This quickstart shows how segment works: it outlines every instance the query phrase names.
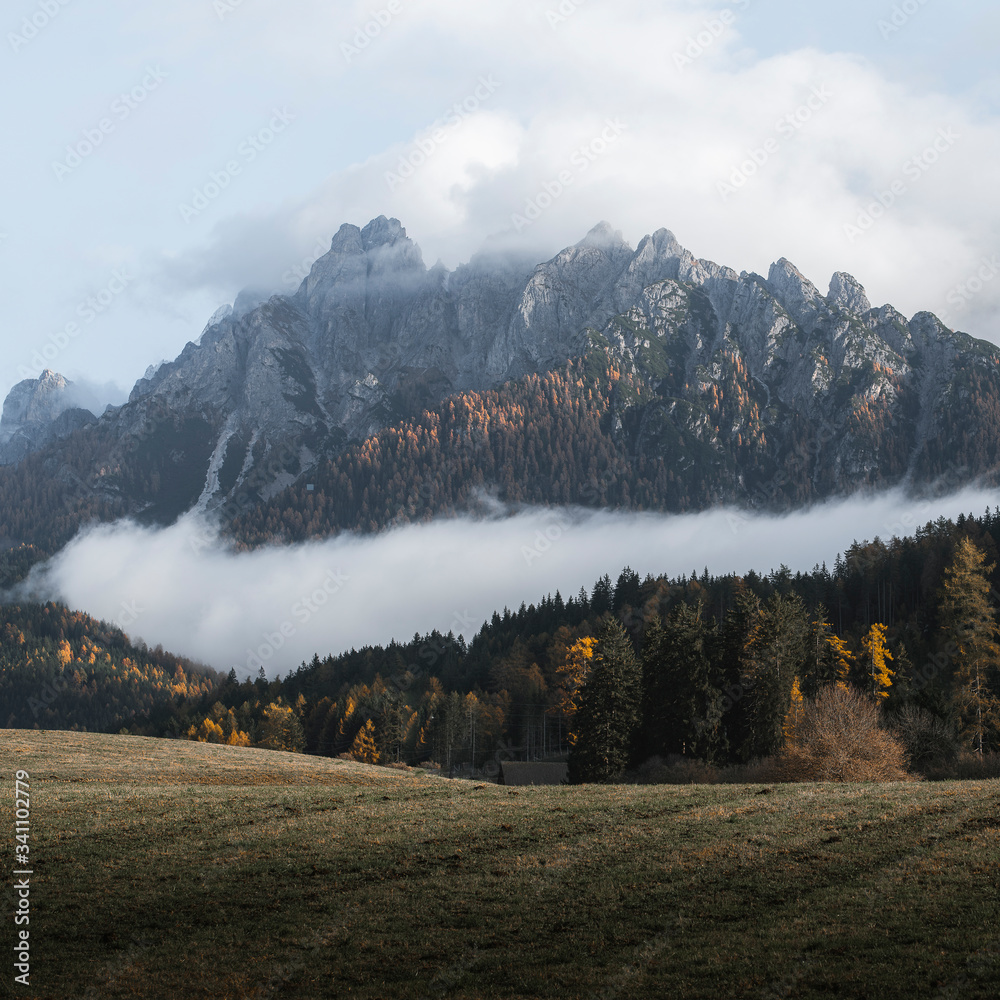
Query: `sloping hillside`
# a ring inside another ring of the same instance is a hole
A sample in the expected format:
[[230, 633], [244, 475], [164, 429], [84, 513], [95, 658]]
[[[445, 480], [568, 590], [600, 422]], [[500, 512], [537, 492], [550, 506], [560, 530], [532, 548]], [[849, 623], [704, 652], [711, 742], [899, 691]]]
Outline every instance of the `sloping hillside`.
[[[996, 995], [1000, 800], [996, 782], [854, 786], [570, 787], [505, 789], [263, 751], [83, 734], [12, 733], [0, 745], [3, 773], [27, 772], [31, 795], [31, 996], [59, 1000], [92, 992], [104, 1000], [175, 1000], [180, 997], [406, 998], [442, 995], [459, 998], [679, 998], [782, 996], [987, 999]], [[10, 816], [13, 782], [5, 781], [0, 806]], [[14, 924], [7, 920], [0, 942], [10, 953]]]

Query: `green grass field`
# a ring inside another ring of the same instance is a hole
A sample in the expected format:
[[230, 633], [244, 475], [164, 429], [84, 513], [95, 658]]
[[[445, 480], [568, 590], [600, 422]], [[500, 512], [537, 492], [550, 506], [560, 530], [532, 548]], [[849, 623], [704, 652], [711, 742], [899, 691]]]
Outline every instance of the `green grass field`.
[[[493, 997], [626, 998], [852, 997], [963, 1000], [1000, 996], [1000, 785], [997, 781], [876, 785], [608, 786], [510, 789], [297, 755], [130, 737], [5, 731], [0, 734], [4, 852], [13, 870], [13, 775], [18, 768], [30, 772], [32, 839], [31, 987], [17, 986], [10, 958], [2, 974], [2, 995], [45, 998], [136, 998]], [[14, 927], [5, 905], [3, 948], [11, 957]]]

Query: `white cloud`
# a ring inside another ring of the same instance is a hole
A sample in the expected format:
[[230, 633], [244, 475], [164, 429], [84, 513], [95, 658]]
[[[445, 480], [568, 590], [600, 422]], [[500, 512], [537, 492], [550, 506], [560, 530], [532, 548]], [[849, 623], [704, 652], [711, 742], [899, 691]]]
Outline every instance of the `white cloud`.
[[[135, 7], [124, 0], [95, 0], [84, 10], [71, 4], [27, 46], [0, 65], [4, 92], [32, 94], [31, 102], [12, 102], [9, 132], [18, 138], [5, 169], [11, 198], [0, 219], [0, 259], [10, 288], [0, 345], [17, 367], [71, 319], [75, 292], [105, 280], [106, 262], [136, 266], [135, 292], [88, 333], [86, 350], [66, 357], [92, 379], [130, 382], [152, 361], [178, 353], [219, 303], [247, 285], [289, 290], [282, 277], [347, 221], [362, 225], [379, 213], [399, 217], [431, 263], [439, 257], [452, 267], [467, 259], [567, 168], [573, 178], [552, 206], [518, 238], [539, 257], [551, 255], [606, 218], [634, 242], [664, 225], [695, 253], [742, 269], [763, 271], [779, 256], [787, 256], [823, 288], [834, 269], [855, 273], [877, 304], [890, 300], [905, 312], [948, 310], [948, 294], [1000, 250], [1000, 209], [993, 167], [1000, 154], [995, 59], [996, 14], [988, 0], [926, 5], [888, 40], [881, 37], [876, 22], [894, 7], [857, 0], [812, 9], [791, 0], [756, 2], [540, 0], [406, 0], [355, 58], [343, 51], [389, 0], [341, 4], [242, 0], [220, 17], [210, 0]], [[62, 183], [53, 178], [50, 163], [105, 115], [113, 97], [142, 79], [148, 65], [162, 65], [167, 80]], [[232, 159], [244, 138], [286, 105], [296, 121], [188, 225], [177, 209]], [[485, 75], [501, 84], [404, 185], [389, 189], [385, 176], [452, 104], [466, 99]], [[996, 337], [1000, 282], [991, 281], [951, 319], [979, 336]], [[863, 237], [851, 242], [844, 232], [874, 196], [901, 178], [907, 189]], [[628, 123], [619, 141], [581, 171], [572, 171], [573, 151], [594, 141], [609, 118]], [[780, 143], [734, 196], [723, 201], [717, 185], [768, 139]], [[834, 95], [789, 136], [778, 132], [777, 123], [823, 85]], [[911, 182], [905, 168], [944, 128], [961, 137]], [[570, 12], [553, 25], [550, 11]]]
[[724, 510], [681, 516], [531, 509], [508, 518], [443, 520], [369, 536], [345, 536], [317, 543], [234, 554], [226, 550], [203, 523], [189, 516], [163, 531], [124, 523], [85, 531], [28, 581], [34, 594], [57, 599], [102, 619], [118, 622], [134, 637], [242, 674], [264, 665], [272, 676], [313, 657], [438, 629], [472, 636], [493, 611], [537, 601], [558, 588], [566, 598], [608, 572], [614, 579], [626, 564], [641, 574], [680, 576], [707, 567], [713, 574], [767, 572], [784, 564], [803, 573], [824, 562], [829, 566], [852, 541], [907, 534], [940, 515], [977, 514], [998, 501], [996, 492], [969, 490], [939, 501], [917, 501], [896, 492], [826, 504], [784, 517], [765, 517]]
[[[210, 252], [222, 264], [212, 267], [202, 249], [194, 252], [193, 280], [215, 281], [221, 269], [233, 280], [244, 266], [248, 283], [285, 272], [289, 255], [332, 235], [344, 220], [362, 224], [379, 213], [400, 217], [431, 263], [440, 256], [450, 267], [468, 259], [487, 238], [514, 228], [514, 217], [556, 185], [563, 191], [519, 239], [542, 254], [577, 241], [599, 219], [608, 219], [635, 244], [646, 233], [666, 225], [697, 254], [743, 269], [765, 271], [772, 260], [786, 255], [823, 288], [834, 270], [850, 270], [865, 284], [877, 305], [889, 300], [909, 315], [921, 309], [945, 312], [947, 293], [1000, 247], [1000, 214], [988, 165], [1000, 154], [998, 123], [962, 98], [907, 89], [855, 55], [802, 48], [758, 59], [741, 47], [741, 5], [717, 5], [733, 14], [724, 32], [680, 70], [674, 56], [696, 50], [715, 14], [707, 6], [672, 4], [650, 13], [646, 4], [582, 5], [565, 22], [550, 28], [544, 14], [558, 4], [530, 4], [518, 17], [492, 2], [470, 6], [443, 0], [406, 9], [351, 67], [363, 103], [370, 104], [369, 86], [403, 106], [416, 128], [344, 169], [334, 171], [315, 189], [257, 216], [218, 224]], [[452, 103], [462, 100], [485, 73], [501, 82], [488, 104], [464, 121], [402, 185], [387, 186], [386, 177]], [[994, 336], [999, 284], [985, 288], [972, 308], [952, 318], [983, 336]], [[628, 126], [619, 139], [579, 170], [573, 154], [597, 140], [609, 119]], [[319, 38], [298, 55], [311, 72], [343, 73], [329, 63], [328, 39]], [[423, 96], [415, 108], [384, 79], [389, 61], [393, 81], [410, 80]], [[430, 77], [431, 42], [448, 53], [447, 70]], [[942, 130], [954, 138], [943, 152], [932, 149]], [[888, 192], [893, 203], [886, 209], [876, 199]], [[734, 172], [743, 175], [738, 191], [730, 185]]]

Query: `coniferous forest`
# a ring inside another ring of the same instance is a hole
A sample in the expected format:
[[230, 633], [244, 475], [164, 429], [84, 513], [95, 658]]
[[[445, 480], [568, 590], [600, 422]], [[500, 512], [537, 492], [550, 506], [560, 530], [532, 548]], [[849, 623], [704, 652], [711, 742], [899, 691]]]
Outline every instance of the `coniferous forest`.
[[694, 763], [721, 768], [772, 758], [788, 750], [823, 693], [848, 692], [877, 710], [878, 727], [893, 732], [911, 770], [945, 774], [957, 759], [983, 759], [1000, 750], [1000, 646], [997, 641], [999, 511], [928, 523], [910, 538], [856, 543], [829, 567], [793, 574], [787, 569], [714, 577], [706, 572], [641, 578], [628, 568], [572, 596], [550, 595], [533, 604], [497, 611], [471, 640], [434, 631], [390, 644], [316, 656], [282, 678], [239, 679], [131, 643], [120, 631], [55, 605], [4, 607], [0, 646], [3, 663], [0, 697], [6, 726], [117, 731], [353, 757], [373, 764], [438, 765], [449, 773], [495, 773], [499, 760], [569, 759], [571, 781], [608, 781], [652, 761]]

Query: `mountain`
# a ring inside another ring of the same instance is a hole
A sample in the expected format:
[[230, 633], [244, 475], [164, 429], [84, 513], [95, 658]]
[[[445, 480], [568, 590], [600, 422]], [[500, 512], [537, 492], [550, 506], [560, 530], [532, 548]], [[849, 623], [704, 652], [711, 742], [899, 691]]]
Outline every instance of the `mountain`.
[[79, 406], [71, 382], [46, 368], [38, 379], [27, 379], [15, 385], [6, 398], [0, 420], [0, 465], [15, 464], [31, 453], [39, 450], [52, 441], [66, 437], [75, 430], [92, 422], [96, 419], [90, 411]]
[[130, 516], [166, 523], [192, 506], [218, 511], [242, 542], [321, 535], [346, 527], [366, 529], [468, 507], [486, 490], [509, 502], [608, 504], [666, 510], [696, 509], [719, 503], [785, 507], [863, 488], [904, 484], [916, 490], [992, 480], [1000, 457], [1000, 351], [991, 344], [949, 330], [929, 312], [908, 319], [888, 305], [874, 309], [857, 279], [837, 272], [824, 295], [786, 259], [773, 264], [766, 278], [694, 258], [666, 229], [645, 237], [634, 250], [606, 223], [541, 265], [485, 252], [453, 272], [426, 264], [398, 221], [379, 217], [362, 229], [345, 224], [293, 296], [244, 296], [214, 316], [198, 341], [139, 380], [126, 404], [62, 440], [50, 441], [13, 468], [0, 469], [0, 535], [52, 551], [85, 520]]

